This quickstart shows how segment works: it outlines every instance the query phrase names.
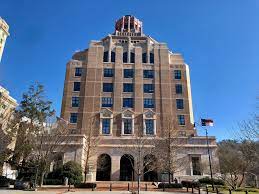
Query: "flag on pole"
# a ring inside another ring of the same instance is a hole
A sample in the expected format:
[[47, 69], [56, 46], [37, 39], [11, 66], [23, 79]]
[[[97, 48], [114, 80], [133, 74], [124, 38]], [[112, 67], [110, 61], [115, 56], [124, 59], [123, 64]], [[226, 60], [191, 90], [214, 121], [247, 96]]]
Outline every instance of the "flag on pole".
[[214, 124], [212, 119], [201, 119], [201, 125], [204, 126], [213, 126], [213, 124]]

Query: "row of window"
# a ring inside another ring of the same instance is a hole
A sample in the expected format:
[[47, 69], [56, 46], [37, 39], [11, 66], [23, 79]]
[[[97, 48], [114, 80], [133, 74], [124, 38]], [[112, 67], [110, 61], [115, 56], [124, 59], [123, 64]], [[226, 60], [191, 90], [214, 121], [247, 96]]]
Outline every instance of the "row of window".
[[[152, 131], [154, 128], [154, 123], [151, 121], [155, 121], [152, 119], [147, 119], [145, 120], [146, 128], [146, 133], [149, 134], [148, 131]], [[70, 123], [75, 124], [77, 123], [78, 117], [78, 113], [70, 113]], [[107, 130], [110, 129], [110, 120], [112, 119], [103, 119], [101, 120], [106, 122], [102, 123], [102, 127]], [[185, 116], [183, 115], [177, 115], [178, 123], [178, 125], [185, 125]], [[132, 127], [132, 121], [131, 124], [128, 123], [126, 128], [129, 130], [129, 126], [131, 125]], [[125, 129], [125, 124], [124, 127]]]
[[[108, 51], [105, 51], [103, 55], [103, 62], [109, 62], [109, 53]], [[130, 61], [128, 62], [132, 63], [135, 63], [135, 54], [134, 52], [130, 52]], [[124, 52], [123, 55], [123, 63], [127, 63], [128, 61], [128, 52]], [[142, 63], [147, 63], [147, 53], [143, 53], [142, 56]], [[110, 60], [111, 62], [115, 62], [116, 54], [113, 50], [111, 53], [111, 60]], [[154, 54], [152, 53], [150, 53], [149, 58], [151, 64], [155, 63], [154, 62]]]

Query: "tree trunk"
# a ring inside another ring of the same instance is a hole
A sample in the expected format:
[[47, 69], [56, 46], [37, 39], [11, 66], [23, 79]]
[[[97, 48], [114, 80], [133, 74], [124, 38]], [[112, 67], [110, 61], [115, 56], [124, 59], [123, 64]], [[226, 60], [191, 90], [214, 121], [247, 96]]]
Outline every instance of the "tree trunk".
[[138, 172], [138, 183], [137, 181], [138, 192], [136, 193], [140, 194], [140, 174]]
[[45, 173], [44, 171], [41, 175], [40, 180], [40, 187], [42, 187], [44, 179]]
[[246, 174], [242, 173], [242, 177], [240, 183], [239, 182], [238, 187], [242, 187], [241, 186], [244, 180], [245, 175]]
[[168, 183], [171, 184], [171, 174], [169, 170], [168, 175]]

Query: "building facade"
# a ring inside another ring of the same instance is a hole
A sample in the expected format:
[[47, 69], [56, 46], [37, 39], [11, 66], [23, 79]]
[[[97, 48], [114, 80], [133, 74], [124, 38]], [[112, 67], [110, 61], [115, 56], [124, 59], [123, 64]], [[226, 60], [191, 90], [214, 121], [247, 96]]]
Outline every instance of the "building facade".
[[[122, 151], [127, 146], [133, 145], [137, 136], [146, 137], [153, 141], [164, 139], [169, 120], [173, 125], [175, 136], [184, 142], [181, 146], [181, 155], [187, 156], [188, 160], [183, 169], [176, 173], [179, 178], [205, 175], [207, 170], [202, 170], [201, 164], [207, 160], [206, 138], [198, 136], [194, 127], [194, 123], [189, 68], [181, 54], [170, 51], [166, 44], [157, 41], [151, 37], [144, 34], [142, 22], [132, 15], [126, 15], [116, 21], [114, 33], [110, 34], [99, 41], [91, 41], [89, 48], [74, 54], [71, 60], [67, 63], [62, 104], [61, 117], [68, 121], [72, 136], [77, 140], [64, 155], [63, 161], [76, 160], [84, 167], [85, 148], [85, 140], [89, 130], [90, 118], [95, 118], [97, 122], [94, 132], [94, 136], [100, 139], [95, 156], [91, 157], [90, 180], [126, 180], [127, 176], [122, 176], [125, 172], [124, 157], [127, 151]], [[212, 155], [215, 155], [216, 145], [215, 137], [208, 137], [209, 144]], [[100, 160], [104, 160], [109, 167], [104, 173], [98, 166]], [[157, 176], [141, 177], [145, 180], [162, 179], [161, 172], [156, 172]], [[136, 160], [136, 156], [132, 155], [132, 161]], [[99, 174], [107, 174], [103, 177]]]
[[1, 61], [1, 60], [3, 53], [6, 40], [9, 35], [9, 27], [7, 23], [0, 17], [0, 63]]

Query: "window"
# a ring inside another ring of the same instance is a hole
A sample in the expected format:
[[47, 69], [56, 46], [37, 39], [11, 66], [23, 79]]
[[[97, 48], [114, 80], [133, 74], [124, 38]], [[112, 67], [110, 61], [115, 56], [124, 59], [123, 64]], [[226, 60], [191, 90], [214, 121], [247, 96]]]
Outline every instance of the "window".
[[105, 51], [103, 55], [103, 62], [108, 62], [108, 58], [109, 54], [108, 51]]
[[154, 53], [150, 53], [150, 63], [154, 63]]
[[184, 115], [178, 115], [178, 125], [185, 125], [185, 119]]
[[70, 123], [74, 123], [73, 124], [77, 123], [77, 113], [70, 113]]
[[133, 78], [134, 76], [134, 70], [132, 69], [124, 69], [124, 78]]
[[200, 164], [200, 158], [198, 157], [192, 157], [192, 165], [193, 175], [201, 175]]
[[72, 102], [71, 105], [72, 103], [72, 107], [79, 107], [79, 97], [72, 97]]
[[174, 78], [180, 80], [181, 78], [181, 70], [174, 70]]
[[133, 84], [131, 83], [124, 83], [123, 86], [123, 92], [133, 92]]
[[127, 63], [127, 59], [128, 55], [127, 52], [124, 52], [123, 55], [123, 63]]
[[124, 134], [131, 134], [132, 132], [132, 119], [124, 119]]
[[145, 120], [146, 130], [146, 134], [149, 135], [154, 135], [154, 120], [152, 119], [147, 119]]
[[80, 82], [74, 82], [74, 86], [73, 91], [80, 91]]
[[113, 84], [111, 83], [103, 83], [103, 92], [113, 92]]
[[112, 119], [102, 119], [102, 134], [110, 134], [110, 120]]
[[133, 108], [133, 98], [123, 98], [123, 107], [132, 108]]
[[143, 77], [146, 78], [154, 78], [154, 70], [143, 70]]
[[155, 105], [154, 100], [155, 99], [149, 98], [144, 98], [144, 108], [154, 108], [154, 103]]
[[183, 99], [176, 99], [176, 105], [177, 109], [184, 109], [184, 103]]
[[116, 53], [112, 51], [111, 54], [111, 62], [115, 62], [116, 54]]
[[175, 86], [175, 90], [176, 94], [182, 94], [182, 85], [180, 84], [176, 84]]
[[82, 74], [82, 68], [75, 68], [75, 76], [81, 76]]
[[147, 63], [147, 53], [142, 53], [142, 63]]
[[114, 71], [113, 69], [109, 68], [104, 68], [103, 73], [104, 71], [104, 77], [113, 77]]
[[144, 84], [144, 93], [153, 93], [154, 91], [154, 85], [152, 84]]
[[135, 63], [135, 53], [131, 52], [130, 55], [130, 63]]
[[110, 97], [102, 97], [102, 107], [112, 107], [113, 105], [113, 99]]

